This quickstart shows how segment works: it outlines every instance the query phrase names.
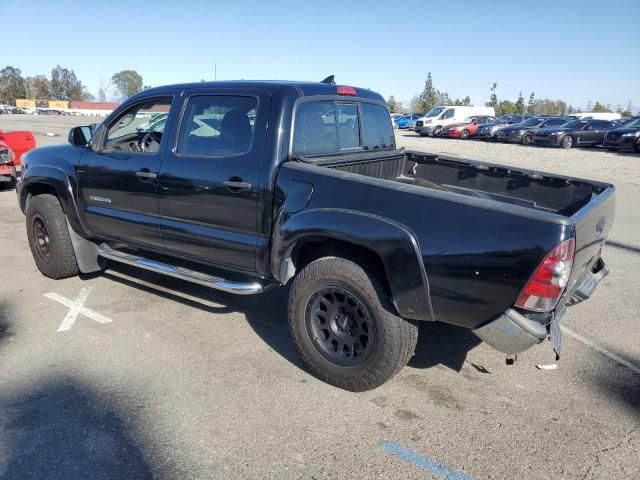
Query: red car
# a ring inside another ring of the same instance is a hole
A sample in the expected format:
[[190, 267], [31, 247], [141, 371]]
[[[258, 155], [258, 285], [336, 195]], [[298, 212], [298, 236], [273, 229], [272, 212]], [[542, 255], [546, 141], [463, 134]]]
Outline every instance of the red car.
[[35, 147], [35, 140], [32, 133], [27, 131], [22, 131], [7, 133], [0, 131], [0, 186], [7, 185], [11, 188], [15, 186], [16, 180], [16, 167], [20, 165], [22, 155]]
[[496, 118], [492, 116], [472, 116], [467, 118], [461, 123], [448, 125], [441, 130], [441, 137], [465, 139], [468, 139], [476, 136], [477, 132], [479, 126], [486, 123], [492, 123]]

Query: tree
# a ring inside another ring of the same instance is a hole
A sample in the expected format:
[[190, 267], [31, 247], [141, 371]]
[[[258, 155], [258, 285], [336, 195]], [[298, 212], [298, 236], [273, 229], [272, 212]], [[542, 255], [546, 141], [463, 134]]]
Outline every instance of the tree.
[[49, 82], [48, 78], [44, 75], [37, 75], [33, 77], [25, 77], [26, 98], [33, 99], [46, 99], [50, 97], [49, 90]]
[[525, 106], [524, 99], [521, 92], [520, 91], [517, 100], [514, 105], [515, 107], [515, 112], [513, 113], [524, 114], [525, 112]]
[[131, 96], [141, 91], [143, 87], [143, 79], [135, 70], [123, 70], [113, 75], [111, 79], [117, 91], [123, 99]]
[[398, 108], [397, 103], [393, 95], [391, 95], [387, 101], [388, 108], [391, 113], [396, 113]]
[[438, 101], [437, 97], [437, 93], [433, 85], [431, 73], [430, 71], [425, 82], [425, 86], [423, 91], [419, 97], [420, 102], [419, 107], [419, 111], [425, 113], [431, 110], [435, 105], [436, 107]]
[[26, 92], [25, 81], [21, 74], [20, 69], [11, 66], [7, 66], [0, 71], [0, 103], [5, 103], [15, 105], [15, 100], [21, 98], [26, 98]]
[[500, 101], [497, 108], [493, 107], [496, 109], [496, 114], [500, 115], [511, 114], [517, 113], [516, 112], [516, 104], [508, 100], [503, 100], [505, 101]]
[[497, 87], [497, 83], [494, 82], [492, 88], [491, 87], [491, 92], [489, 104], [488, 106], [493, 107], [498, 115], [500, 114], [498, 112], [499, 108], [499, 104], [496, 91]]
[[421, 112], [422, 110], [422, 103], [421, 96], [417, 95], [414, 95], [410, 101], [408, 107], [408, 112], [406, 113], [413, 112]]
[[527, 114], [532, 115], [534, 114], [535, 96], [534, 92], [533, 91], [530, 95], [526, 111]]
[[57, 65], [51, 72], [51, 78], [49, 86], [49, 91], [50, 97], [58, 100], [71, 101], [76, 101], [83, 100], [88, 92], [86, 90], [81, 81], [77, 79], [74, 71]]
[[106, 102], [106, 94], [105, 90], [101, 87], [98, 91], [98, 101], [102, 103]]
[[596, 101], [591, 111], [592, 112], [596, 113], [596, 112], [600, 113], [605, 112], [609, 112], [609, 109], [603, 105]]
[[462, 105], [465, 106], [469, 106], [471, 104], [471, 100], [469, 96], [466, 96], [462, 101]]

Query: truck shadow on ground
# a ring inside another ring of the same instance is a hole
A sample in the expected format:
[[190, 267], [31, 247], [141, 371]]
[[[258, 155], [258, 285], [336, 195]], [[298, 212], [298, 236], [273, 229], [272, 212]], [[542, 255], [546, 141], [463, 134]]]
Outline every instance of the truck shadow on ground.
[[[122, 264], [109, 263], [109, 269], [97, 275], [190, 307], [214, 314], [226, 314], [236, 312], [244, 314], [249, 325], [262, 340], [276, 352], [298, 368], [309, 373], [298, 353], [289, 333], [287, 315], [288, 287], [274, 288], [259, 295], [247, 296], [237, 296]], [[408, 364], [414, 368], [425, 369], [441, 365], [456, 371], [461, 371], [469, 351], [482, 342], [470, 330], [452, 325], [430, 322], [418, 322], [419, 336], [415, 354]]]
[[7, 480], [41, 479], [64, 480], [80, 478], [103, 479], [146, 479], [154, 477], [135, 441], [130, 437], [122, 420], [95, 392], [71, 379], [58, 377], [24, 391], [14, 392], [6, 391], [0, 392], [0, 407], [3, 413], [0, 417], [0, 461], [0, 479]]

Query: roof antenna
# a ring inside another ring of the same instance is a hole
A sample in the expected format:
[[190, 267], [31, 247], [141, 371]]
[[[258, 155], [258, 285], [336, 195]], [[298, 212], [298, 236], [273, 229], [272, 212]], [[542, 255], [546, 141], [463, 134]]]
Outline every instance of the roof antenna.
[[320, 82], [321, 83], [335, 85], [334, 75], [330, 75]]

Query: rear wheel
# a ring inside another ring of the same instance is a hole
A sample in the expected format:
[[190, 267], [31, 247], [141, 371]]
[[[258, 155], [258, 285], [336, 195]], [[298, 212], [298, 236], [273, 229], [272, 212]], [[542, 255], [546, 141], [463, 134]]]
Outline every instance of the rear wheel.
[[562, 148], [567, 149], [568, 149], [572, 148], [574, 144], [574, 140], [572, 136], [571, 135], [567, 135], [561, 139], [561, 144]]
[[417, 339], [417, 326], [395, 315], [389, 296], [377, 280], [356, 263], [341, 258], [325, 257], [311, 263], [297, 275], [291, 288], [289, 302], [289, 320], [291, 333], [298, 350], [306, 364], [317, 377], [326, 382], [349, 391], [363, 391], [373, 389], [383, 384], [403, 368], [414, 352]]
[[470, 134], [469, 130], [465, 129], [460, 133], [460, 139], [465, 140], [469, 139], [470, 135]]
[[534, 139], [534, 137], [532, 133], [525, 133], [522, 138], [522, 144], [527, 145], [529, 145], [533, 143]]
[[32, 198], [29, 203], [26, 216], [28, 241], [37, 267], [47, 278], [60, 279], [77, 275], [79, 272], [73, 248], [67, 227], [65, 214], [57, 198], [49, 194], [42, 194]]

